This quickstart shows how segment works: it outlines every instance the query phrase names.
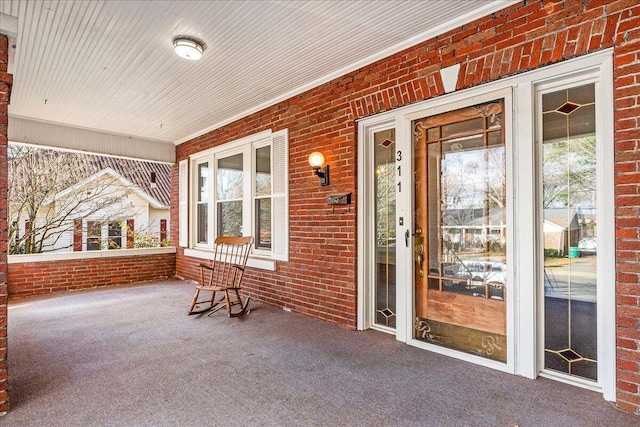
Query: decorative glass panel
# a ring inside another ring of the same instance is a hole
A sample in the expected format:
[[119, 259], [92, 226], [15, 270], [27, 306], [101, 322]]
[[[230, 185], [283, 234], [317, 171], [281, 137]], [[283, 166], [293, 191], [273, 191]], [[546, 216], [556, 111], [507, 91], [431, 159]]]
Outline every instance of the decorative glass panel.
[[396, 224], [396, 198], [395, 129], [390, 129], [374, 133], [374, 159], [375, 175], [374, 179], [375, 193], [375, 225], [376, 229], [375, 238], [376, 257], [375, 308], [375, 323], [381, 325], [394, 328], [396, 324]]
[[597, 230], [596, 191], [595, 85], [589, 84], [542, 95], [543, 114], [542, 119], [543, 144], [541, 169], [542, 175], [541, 197], [543, 220], [539, 227], [544, 248], [544, 323], [545, 369], [552, 370], [597, 381], [597, 289], [596, 270], [597, 248], [596, 240]]

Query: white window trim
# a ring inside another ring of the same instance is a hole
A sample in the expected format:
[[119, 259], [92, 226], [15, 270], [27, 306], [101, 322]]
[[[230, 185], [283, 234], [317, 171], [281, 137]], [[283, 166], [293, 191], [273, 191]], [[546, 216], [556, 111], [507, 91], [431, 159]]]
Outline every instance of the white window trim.
[[[615, 333], [611, 333], [615, 328], [615, 268], [610, 267], [615, 265], [615, 192], [614, 173], [615, 167], [613, 137], [614, 133], [613, 122], [613, 91], [612, 58], [605, 59], [600, 67], [579, 68], [573, 73], [538, 81], [533, 86], [537, 98], [547, 92], [570, 87], [575, 87], [591, 83], [595, 84], [597, 105], [596, 114], [596, 207], [598, 214], [598, 233], [597, 238], [598, 256], [596, 261], [597, 299], [598, 378], [597, 382], [579, 378], [544, 370], [543, 325], [539, 324], [538, 364], [540, 375], [597, 391], [602, 390], [606, 400], [615, 400]], [[541, 123], [537, 122], [536, 141], [541, 133]], [[536, 275], [541, 278], [543, 266], [538, 264]], [[543, 286], [539, 284], [540, 288], [538, 292], [539, 298], [543, 298]], [[537, 107], [534, 114], [540, 114], [539, 100], [536, 99]], [[538, 320], [543, 321], [541, 311]], [[609, 321], [610, 316], [614, 318], [613, 322]], [[539, 304], [540, 311], [543, 304]], [[538, 218], [542, 215], [539, 211]]]
[[178, 210], [179, 220], [179, 246], [183, 247], [187, 247], [189, 242], [188, 235], [189, 237], [188, 228], [188, 214], [189, 210], [188, 205], [188, 188], [189, 181], [188, 177], [189, 161], [186, 159], [179, 161], [179, 206]]
[[[387, 333], [396, 334], [396, 329], [383, 327], [375, 324], [375, 314], [373, 308], [374, 301], [376, 258], [375, 252], [376, 250], [375, 233], [368, 232], [375, 226], [375, 199], [371, 197], [363, 197], [362, 201], [358, 201], [360, 217], [357, 223], [357, 233], [365, 243], [358, 243], [357, 250], [357, 257], [362, 267], [357, 270], [358, 279], [357, 288], [359, 297], [357, 303], [358, 312], [357, 325], [358, 330], [373, 329]], [[358, 195], [367, 195], [373, 193], [374, 177], [374, 147], [363, 142], [372, 142], [375, 133], [395, 128], [395, 121], [385, 121], [367, 126], [363, 126], [358, 130], [359, 140], [364, 140], [358, 151]], [[396, 236], [400, 236], [400, 229], [396, 220]], [[400, 314], [396, 312], [396, 319], [401, 319]], [[398, 258], [396, 255], [396, 269]], [[399, 140], [396, 133], [396, 142]], [[397, 237], [397, 242], [401, 239]]]
[[197, 231], [198, 219], [198, 208], [197, 210], [199, 191], [200, 191], [199, 184], [200, 180], [199, 171], [199, 166], [202, 164], [207, 163], [207, 176], [208, 194], [216, 189], [211, 190], [215, 185], [213, 178], [213, 157], [209, 156], [210, 157], [202, 157], [194, 158], [191, 164], [192, 165], [191, 170], [193, 175], [190, 181], [193, 185], [191, 192], [192, 196], [191, 199], [194, 206], [191, 210], [192, 214], [191, 223], [193, 224], [192, 231], [192, 236], [191, 240], [194, 248], [201, 248], [205, 249], [213, 244], [213, 217], [211, 201], [206, 202], [209, 206], [207, 213], [207, 230], [206, 243], [202, 243], [198, 241]]
[[[254, 176], [251, 167], [252, 163], [251, 158], [253, 150], [252, 144], [243, 145], [243, 146], [221, 151], [213, 154], [213, 166], [210, 166], [210, 174], [213, 174], [212, 188], [210, 197], [213, 196], [210, 202], [210, 208], [209, 216], [211, 220], [209, 231], [211, 236], [210, 243], [206, 247], [210, 249], [217, 235], [218, 225], [217, 210], [220, 202], [225, 202], [242, 201], [242, 235], [249, 235], [246, 230], [251, 228], [250, 223], [252, 216], [251, 198], [248, 196], [252, 194], [252, 183], [250, 178]], [[242, 192], [242, 199], [235, 199], [217, 200], [217, 177], [218, 161], [238, 154], [242, 154], [243, 171]], [[251, 177], [247, 180], [247, 171]]]
[[[534, 85], [582, 73], [598, 74], [599, 88], [598, 99], [602, 113], [597, 123], [598, 134], [603, 137], [598, 149], [598, 183], [604, 190], [598, 194], [598, 213], [608, 220], [605, 227], [600, 226], [599, 241], [598, 278], [599, 283], [615, 283], [615, 229], [614, 191], [605, 190], [614, 188], [613, 119], [613, 69], [612, 48], [602, 51], [442, 96], [367, 118], [358, 121], [358, 206], [366, 207], [370, 183], [366, 183], [366, 136], [368, 128], [390, 122], [396, 123], [396, 149], [411, 153], [410, 120], [424, 115], [426, 109], [431, 116], [438, 109], [456, 109], [460, 104], [471, 105], [482, 102], [487, 93], [506, 90], [512, 92], [513, 101], [511, 131], [507, 130], [507, 138], [513, 138], [510, 169], [518, 171], [509, 187], [513, 230], [519, 234], [510, 246], [512, 251], [510, 279], [518, 282], [518, 295], [511, 295], [515, 308], [508, 307], [508, 337], [514, 348], [510, 358], [514, 373], [535, 379], [539, 371], [536, 314], [537, 286], [534, 245], [523, 243], [535, 241], [535, 178], [534, 124], [535, 120], [534, 97]], [[616, 401], [615, 299], [615, 291], [599, 287], [598, 306], [599, 327], [598, 334], [599, 358], [598, 389], [606, 400]], [[400, 272], [397, 285], [398, 317], [396, 339], [443, 354], [505, 371], [505, 365], [455, 351], [411, 340], [411, 316], [406, 315], [407, 310], [412, 310], [413, 292], [403, 284], [410, 282], [414, 267], [406, 261], [411, 256], [404, 244], [397, 246], [397, 268]], [[358, 220], [358, 329], [367, 328], [364, 286], [368, 267], [363, 256], [367, 240], [363, 222]], [[411, 197], [398, 198], [396, 216], [405, 218], [404, 226], [398, 228], [397, 236], [403, 236], [406, 229], [413, 228], [413, 209]], [[410, 156], [403, 156], [402, 168], [412, 167]], [[401, 315], [408, 319], [404, 326]]]
[[[270, 167], [272, 177], [274, 168], [273, 163], [273, 152], [271, 139], [254, 143], [250, 154], [251, 158], [251, 165], [252, 177], [255, 178], [254, 174], [256, 171], [257, 166], [256, 161], [256, 150], [268, 146], [270, 149]], [[269, 195], [258, 196], [255, 185], [256, 181], [254, 180], [251, 184], [251, 209], [255, 216], [255, 199], [269, 199], [273, 200], [273, 178], [271, 181], [271, 187]], [[264, 257], [269, 258], [271, 257], [271, 250], [262, 249], [257, 247], [258, 238], [256, 236], [253, 249], [253, 254]], [[256, 218], [254, 216], [251, 221], [251, 230], [252, 235], [257, 236]], [[271, 226], [273, 231], [273, 215], [272, 217]]]
[[[277, 132], [268, 130], [193, 154], [186, 160], [181, 161], [191, 165], [189, 175], [191, 179], [187, 189], [190, 199], [186, 203], [191, 213], [185, 216], [190, 220], [186, 227], [189, 245], [185, 250], [185, 255], [206, 259], [211, 259], [215, 237], [217, 233], [217, 225], [215, 221], [217, 204], [216, 195], [216, 173], [218, 159], [241, 153], [243, 154], [243, 168], [245, 175], [243, 182], [243, 235], [253, 235], [255, 228], [255, 153], [256, 149], [267, 146], [271, 146], [272, 180], [272, 187], [271, 196], [272, 200], [277, 198], [285, 201], [286, 207], [285, 218], [275, 218], [272, 202], [272, 233], [281, 233], [284, 237], [286, 243], [283, 253], [276, 253], [274, 246], [270, 251], [253, 248], [247, 266], [275, 271], [276, 261], [288, 261], [288, 215], [288, 131], [285, 129]], [[209, 162], [209, 185], [208, 238], [206, 244], [197, 243], [197, 212], [196, 208], [198, 193], [197, 165], [204, 162]], [[274, 189], [274, 139], [284, 137], [286, 143], [284, 152], [285, 174], [284, 191], [277, 193]], [[282, 226], [277, 227], [276, 222]]]

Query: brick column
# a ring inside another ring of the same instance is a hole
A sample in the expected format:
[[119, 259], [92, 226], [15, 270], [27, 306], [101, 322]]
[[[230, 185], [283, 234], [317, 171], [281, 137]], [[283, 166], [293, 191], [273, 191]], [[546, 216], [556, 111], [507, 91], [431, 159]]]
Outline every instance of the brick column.
[[7, 130], [8, 122], [8, 107], [13, 75], [7, 74], [8, 52], [8, 39], [6, 35], [0, 33], [0, 415], [6, 414], [8, 407], [8, 375], [7, 352], [7, 303], [8, 299], [7, 282], [7, 251], [8, 247], [7, 208], [7, 195], [8, 177], [7, 154], [8, 134]]

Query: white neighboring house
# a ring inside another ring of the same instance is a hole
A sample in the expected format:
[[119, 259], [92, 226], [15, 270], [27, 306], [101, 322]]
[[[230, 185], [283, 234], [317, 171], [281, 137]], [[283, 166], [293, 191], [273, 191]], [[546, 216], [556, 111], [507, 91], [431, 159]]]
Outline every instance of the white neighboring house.
[[[153, 243], [162, 245], [168, 241], [170, 228], [169, 165], [81, 154], [77, 165], [79, 178], [98, 168], [97, 172], [59, 192], [45, 201], [40, 208], [35, 223], [47, 216], [61, 217], [65, 215], [64, 211], [68, 206], [76, 204], [74, 210], [54, 235], [44, 240], [47, 253], [117, 249], [140, 247], [147, 247]], [[22, 216], [16, 225], [18, 236], [23, 236], [31, 226], [28, 219]], [[94, 205], [101, 206], [100, 210], [87, 205], [89, 197]], [[76, 203], [77, 200], [82, 200], [81, 204]]]

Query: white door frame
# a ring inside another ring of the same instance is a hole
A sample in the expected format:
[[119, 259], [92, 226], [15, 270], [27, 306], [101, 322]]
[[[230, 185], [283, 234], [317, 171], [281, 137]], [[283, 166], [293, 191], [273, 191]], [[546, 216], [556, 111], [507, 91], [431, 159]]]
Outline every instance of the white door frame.
[[[598, 157], [600, 161], [598, 168], [598, 215], [609, 220], [603, 222], [598, 239], [598, 282], [615, 284], [614, 181], [613, 138], [613, 68], [612, 49], [602, 51], [469, 89], [445, 95], [358, 121], [358, 330], [371, 328], [371, 320], [366, 313], [366, 305], [370, 294], [366, 286], [370, 280], [371, 256], [366, 246], [371, 233], [371, 212], [367, 205], [371, 188], [370, 170], [372, 166], [370, 150], [367, 146], [369, 131], [383, 125], [396, 128], [396, 149], [404, 154], [397, 163], [403, 171], [413, 171], [412, 154], [411, 120], [499, 98], [505, 98], [505, 132], [508, 154], [508, 214], [508, 223], [511, 239], [508, 244], [508, 279], [513, 285], [508, 297], [507, 318], [508, 364], [505, 364], [413, 340], [413, 279], [412, 244], [406, 247], [404, 237], [406, 231], [413, 232], [413, 182], [408, 179], [411, 175], [396, 177], [403, 190], [397, 197], [396, 215], [397, 239], [397, 296], [397, 325], [395, 333], [397, 340], [451, 356], [530, 378], [538, 377], [540, 369], [538, 336], [541, 328], [537, 321], [538, 278], [536, 239], [536, 222], [535, 89], [537, 85], [585, 72], [598, 75], [599, 83], [598, 95], [599, 109], [605, 112], [598, 117], [597, 127], [599, 134]], [[597, 388], [602, 391], [606, 400], [615, 400], [616, 386], [615, 364], [615, 288], [609, 289], [600, 286], [598, 292], [598, 349], [599, 380]], [[404, 226], [397, 224], [401, 216]]]

